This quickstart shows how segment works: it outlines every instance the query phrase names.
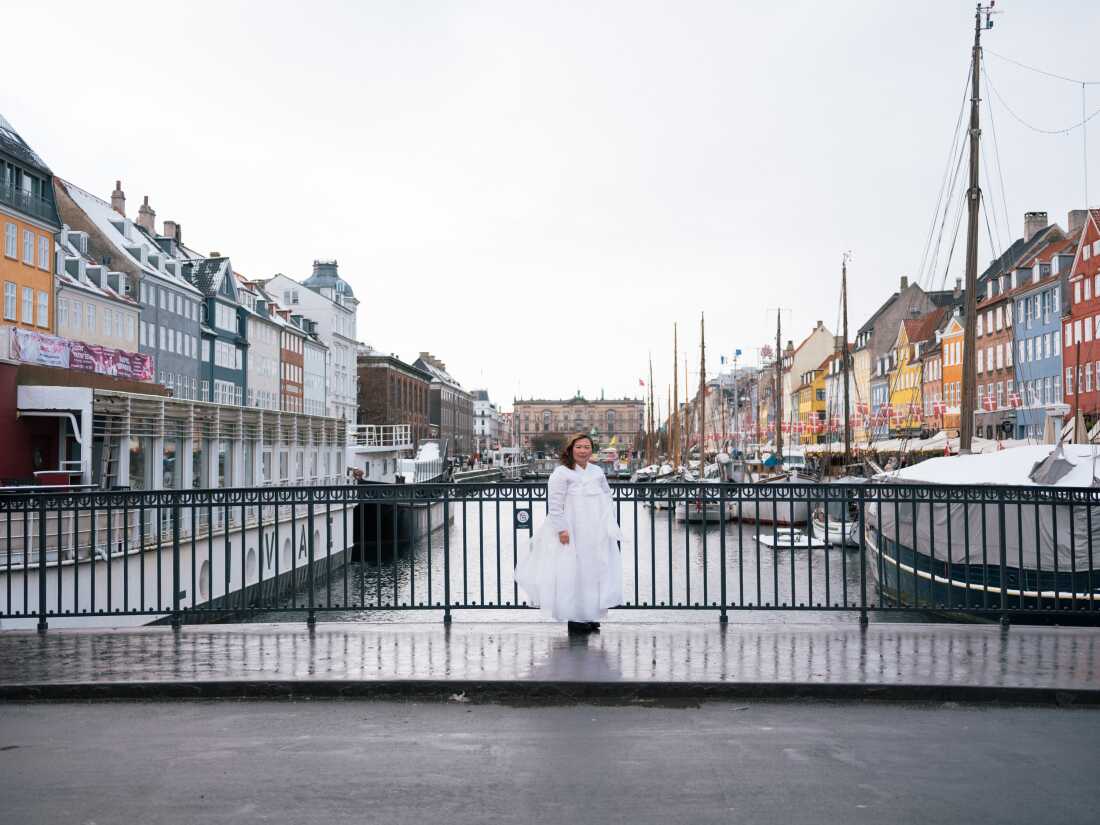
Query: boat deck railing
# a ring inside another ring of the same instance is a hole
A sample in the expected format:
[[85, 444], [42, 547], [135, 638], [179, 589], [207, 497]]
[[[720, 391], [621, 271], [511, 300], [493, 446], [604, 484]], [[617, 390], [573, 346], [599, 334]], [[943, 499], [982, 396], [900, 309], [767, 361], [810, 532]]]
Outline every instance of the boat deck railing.
[[[373, 485], [337, 483], [187, 491], [35, 491], [0, 495], [0, 618], [33, 617], [44, 629], [52, 616], [88, 617], [130, 614], [171, 617], [176, 623], [206, 615], [278, 610], [312, 619], [327, 612], [434, 610], [448, 620], [457, 611], [530, 609], [533, 605], [513, 574], [535, 529], [549, 529], [546, 483], [502, 480], [493, 483]], [[1009, 621], [1018, 616], [1044, 616], [1053, 621], [1100, 620], [1100, 489], [1087, 488], [819, 483], [796, 480], [788, 483], [612, 483], [611, 513], [620, 530], [611, 575], [621, 576], [621, 609], [713, 611], [722, 621], [741, 611], [840, 611], [866, 621], [869, 612], [931, 611]]]

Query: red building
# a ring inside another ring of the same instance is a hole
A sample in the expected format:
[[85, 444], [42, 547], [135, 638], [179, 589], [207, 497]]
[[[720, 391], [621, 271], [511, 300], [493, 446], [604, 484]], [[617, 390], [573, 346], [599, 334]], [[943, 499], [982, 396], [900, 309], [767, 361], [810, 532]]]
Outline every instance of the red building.
[[1062, 352], [1065, 400], [1070, 407], [1070, 418], [1075, 417], [1079, 408], [1084, 415], [1086, 426], [1091, 426], [1100, 416], [1100, 209], [1090, 209], [1085, 217], [1069, 281], [1069, 314], [1063, 318], [1063, 347]]

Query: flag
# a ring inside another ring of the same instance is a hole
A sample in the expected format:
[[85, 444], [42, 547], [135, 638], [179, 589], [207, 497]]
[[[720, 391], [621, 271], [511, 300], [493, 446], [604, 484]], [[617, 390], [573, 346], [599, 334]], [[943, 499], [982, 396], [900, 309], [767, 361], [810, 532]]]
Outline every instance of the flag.
[[868, 402], [857, 402], [856, 407], [856, 412], [861, 415], [866, 415], [870, 412], [870, 408]]
[[740, 349], [735, 349], [734, 357], [740, 357], [742, 354], [742, 350]]
[[996, 404], [994, 395], [990, 394], [982, 397], [982, 408], [987, 411], [992, 411], [996, 409]]
[[935, 401], [932, 405], [932, 411], [933, 415], [941, 416], [945, 414], [946, 410], [946, 403], [942, 401]]
[[639, 385], [643, 387], [645, 387], [646, 386], [644, 380], [643, 381], [640, 377], [639, 381]]
[[1021, 399], [1020, 395], [1016, 393], [1011, 393], [1008, 398], [1010, 407], [1018, 408], [1022, 406]]
[[723, 365], [726, 363], [726, 359], [724, 355], [720, 355], [720, 364]]

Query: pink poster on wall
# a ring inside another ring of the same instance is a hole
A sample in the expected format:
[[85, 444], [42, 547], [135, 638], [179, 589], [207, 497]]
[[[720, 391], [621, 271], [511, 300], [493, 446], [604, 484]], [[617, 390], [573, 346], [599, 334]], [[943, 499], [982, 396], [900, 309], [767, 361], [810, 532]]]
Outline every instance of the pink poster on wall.
[[153, 373], [151, 356], [77, 341], [72, 341], [71, 345], [70, 368], [121, 378], [143, 381], [151, 380]]
[[11, 328], [11, 347], [14, 358], [27, 363], [66, 368], [70, 367], [70, 342], [66, 339], [29, 330]]

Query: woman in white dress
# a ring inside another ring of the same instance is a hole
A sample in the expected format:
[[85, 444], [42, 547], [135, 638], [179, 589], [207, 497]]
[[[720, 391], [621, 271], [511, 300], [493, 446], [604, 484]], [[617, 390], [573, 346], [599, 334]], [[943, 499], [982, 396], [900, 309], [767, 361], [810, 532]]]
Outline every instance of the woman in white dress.
[[595, 631], [609, 608], [620, 604], [623, 598], [621, 557], [616, 543], [623, 537], [615, 520], [610, 489], [602, 468], [590, 461], [594, 448], [591, 437], [578, 433], [569, 439], [560, 457], [561, 463], [551, 474], [548, 484], [548, 518], [532, 537], [530, 553], [517, 565], [516, 579], [532, 601], [558, 621], [567, 621], [570, 633]]

